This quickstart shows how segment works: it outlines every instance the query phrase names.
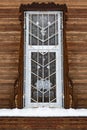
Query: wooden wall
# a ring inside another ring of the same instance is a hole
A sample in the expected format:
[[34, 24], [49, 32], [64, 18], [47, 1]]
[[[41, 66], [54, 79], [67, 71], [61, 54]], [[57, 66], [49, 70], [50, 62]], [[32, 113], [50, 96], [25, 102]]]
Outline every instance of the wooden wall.
[[[70, 72], [69, 73], [72, 80], [73, 80], [74, 86], [73, 92], [76, 107], [81, 108], [87, 108], [87, 0], [47, 0], [37, 0], [34, 2], [53, 2], [61, 4], [66, 4], [68, 9], [67, 16], [67, 23], [66, 36], [68, 48], [69, 68]], [[19, 48], [21, 33], [21, 27], [19, 19], [19, 10], [20, 4], [25, 4], [30, 3], [35, 1], [33, 0], [0, 0], [0, 108], [6, 107], [8, 108], [13, 106], [15, 102], [11, 102], [14, 97], [14, 83], [17, 78], [18, 74], [18, 66], [19, 52]]]
[[83, 118], [84, 117], [74, 117], [76, 118], [70, 117], [62, 117], [56, 118], [58, 117], [52, 118], [35, 118], [35, 117], [33, 118], [29, 117], [31, 118], [27, 117], [25, 118], [23, 117], [0, 117], [0, 130], [87, 130], [87, 117]]

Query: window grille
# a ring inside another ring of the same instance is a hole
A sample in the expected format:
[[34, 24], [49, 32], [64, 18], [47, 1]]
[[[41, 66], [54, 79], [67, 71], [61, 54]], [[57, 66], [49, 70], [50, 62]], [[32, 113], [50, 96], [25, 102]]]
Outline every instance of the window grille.
[[27, 107], [38, 107], [42, 106], [43, 107], [47, 106], [52, 107], [63, 107], [63, 87], [64, 89], [63, 82], [63, 30], [63, 12], [61, 11], [25, 11], [24, 14], [24, 60], [24, 106]]

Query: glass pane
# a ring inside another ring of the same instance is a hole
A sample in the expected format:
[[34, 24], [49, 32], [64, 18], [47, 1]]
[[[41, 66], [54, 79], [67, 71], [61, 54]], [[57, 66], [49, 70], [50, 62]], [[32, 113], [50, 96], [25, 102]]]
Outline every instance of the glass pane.
[[32, 14], [32, 20], [35, 24], [37, 21], [37, 14]]
[[53, 53], [50, 53], [50, 61], [52, 61], [56, 59], [56, 55], [55, 52], [51, 52]]
[[56, 72], [56, 61], [53, 62], [49, 64], [50, 68], [50, 74], [54, 74], [52, 73]]
[[45, 41], [48, 37], [48, 28], [46, 28], [45, 31], [44, 39]]
[[31, 61], [31, 71], [35, 74], [37, 74], [37, 64], [33, 61]]
[[47, 39], [44, 43], [44, 45], [49, 45], [49, 43]]
[[49, 91], [47, 91], [44, 95], [44, 102], [49, 102]]
[[55, 21], [55, 32], [57, 35], [58, 31], [58, 21]]
[[39, 92], [38, 93], [38, 102], [43, 102], [43, 93]]
[[49, 43], [50, 45], [54, 45], [55, 43], [55, 37], [54, 35], [51, 39], [50, 37]]
[[50, 101], [52, 102], [56, 102], [55, 98], [56, 100], [56, 87], [55, 87], [51, 89], [50, 92]]
[[32, 24], [32, 28], [31, 33], [36, 36], [37, 36], [38, 31], [36, 30], [38, 29], [36, 25]]
[[53, 25], [49, 27], [49, 36], [51, 36], [55, 34], [55, 24], [51, 24]]
[[37, 101], [37, 97], [38, 98], [38, 102], [48, 102], [55, 99], [57, 97], [53, 96], [55, 95], [54, 87], [56, 86], [56, 62], [55, 57], [56, 59], [56, 53], [54, 52], [32, 52], [31, 55], [31, 60], [32, 58], [31, 65], [31, 82], [32, 86], [33, 86], [31, 90], [32, 92], [31, 91], [32, 95], [32, 99], [33, 101]]
[[36, 87], [37, 77], [37, 76], [31, 73], [31, 84], [35, 87]]
[[54, 14], [50, 14], [49, 16], [49, 20], [52, 24], [55, 20], [55, 15]]
[[43, 58], [43, 62], [45, 66], [48, 62], [48, 53], [46, 53]]
[[48, 16], [49, 15], [45, 14], [44, 13], [42, 21], [43, 23], [43, 27], [49, 26], [48, 25]]
[[42, 27], [42, 14], [38, 14], [38, 18], [39, 26]]
[[40, 53], [38, 53], [38, 63], [41, 65], [43, 65], [43, 55]]
[[58, 35], [59, 34], [55, 35], [55, 45], [59, 44], [58, 43]]
[[38, 76], [42, 78], [43, 76], [43, 67], [39, 66], [38, 67]]
[[38, 36], [42, 41], [42, 37], [41, 30], [39, 27], [39, 32], [38, 35], [40, 36]]
[[32, 98], [31, 102], [36, 102], [37, 100], [37, 90], [36, 89], [32, 87], [31, 90], [31, 100]]
[[39, 45], [43, 45], [45, 44], [41, 41], [39, 41]]
[[31, 37], [32, 39], [31, 38], [32, 42], [31, 44], [33, 45], [37, 45], [38, 40], [34, 37], [33, 36]]
[[31, 55], [31, 59], [34, 59], [32, 60], [37, 61], [37, 52], [32, 52]]
[[48, 77], [49, 75], [49, 70], [47, 65], [45, 68], [44, 66], [44, 78]]
[[39, 14], [40, 13], [36, 14], [29, 15], [29, 35], [33, 36], [31, 38], [30, 36], [29, 43], [29, 44], [34, 45], [57, 45], [58, 43], [58, 34], [57, 36], [58, 32], [58, 14], [48, 14], [50, 13], [45, 14], [43, 13]]
[[52, 74], [54, 75], [50, 76], [50, 82], [52, 83], [52, 87], [56, 85], [56, 74]]

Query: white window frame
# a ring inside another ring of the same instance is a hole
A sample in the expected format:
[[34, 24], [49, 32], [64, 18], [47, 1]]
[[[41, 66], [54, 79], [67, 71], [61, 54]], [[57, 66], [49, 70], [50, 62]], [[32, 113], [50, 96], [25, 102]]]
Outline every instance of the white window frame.
[[[47, 11], [48, 12], [47, 13], [51, 14], [49, 13], [58, 13], [58, 45], [54, 46], [48, 46], [48, 49], [46, 44], [46, 46], [40, 46], [36, 45], [38, 46], [29, 45], [29, 24], [28, 19], [29, 21], [29, 15], [30, 13], [34, 14], [38, 13], [42, 13], [41, 10], [40, 12], [38, 11], [25, 11], [24, 14], [25, 19], [24, 22], [24, 85], [23, 92], [24, 98], [23, 103], [24, 107], [59, 107], [59, 108], [63, 107], [64, 104], [62, 103], [64, 102], [63, 99], [63, 87], [64, 89], [63, 82], [63, 48], [62, 50], [63, 46], [62, 39], [63, 37], [62, 36], [63, 30], [62, 32], [63, 26], [63, 21], [61, 21], [61, 13], [64, 13], [61, 11]], [[31, 52], [37, 52], [37, 50], [42, 51], [40, 52], [44, 52], [48, 50], [49, 48], [49, 52], [56, 52], [56, 86], [57, 84], [56, 91], [56, 103], [42, 103], [36, 102], [38, 103], [32, 103], [31, 100], [31, 72], [30, 74], [31, 70]], [[46, 10], [42, 12], [45, 13], [46, 13]], [[61, 29], [61, 25], [62, 23], [62, 27]], [[59, 74], [60, 76], [57, 75]]]

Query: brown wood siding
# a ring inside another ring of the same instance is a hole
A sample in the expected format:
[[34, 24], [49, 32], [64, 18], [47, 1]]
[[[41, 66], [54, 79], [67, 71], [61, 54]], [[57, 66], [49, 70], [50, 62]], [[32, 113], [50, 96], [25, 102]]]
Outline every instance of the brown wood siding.
[[[82, 6], [81, 5], [81, 9], [80, 6], [76, 8], [72, 7], [68, 9], [68, 13], [67, 30], [67, 37], [68, 49], [69, 65], [69, 70], [70, 76], [73, 81], [74, 85], [73, 92], [73, 97], [74, 95], [73, 99], [76, 100], [75, 104], [74, 104], [77, 109], [77, 107], [80, 108], [87, 108], [87, 6]], [[87, 3], [85, 4], [87, 5]]]
[[[54, 2], [60, 4], [66, 4], [68, 9], [67, 16], [67, 21], [66, 26], [67, 24], [66, 36], [68, 49], [69, 69], [69, 74], [74, 84], [73, 93], [73, 98], [75, 101], [74, 105], [79, 108], [87, 108], [87, 0], [77, 0], [79, 1], [73, 0], [69, 1], [69, 0], [44, 0], [38, 0], [35, 2]], [[7, 108], [15, 106], [11, 99], [15, 100], [14, 99], [14, 94], [12, 94], [14, 91], [14, 83], [18, 76], [18, 67], [19, 53], [19, 49], [21, 34], [21, 27], [19, 19], [19, 10], [20, 4], [27, 4], [35, 1], [33, 0], [0, 0], [0, 108], [7, 107]]]
[[87, 130], [87, 117], [78, 117], [80, 118], [76, 117], [75, 118], [71, 117], [62, 117], [56, 118], [58, 117], [52, 118], [37, 118], [33, 117], [35, 118], [27, 117], [25, 118], [21, 117], [4, 117], [2, 118], [1, 116], [0, 121], [0, 130]]

